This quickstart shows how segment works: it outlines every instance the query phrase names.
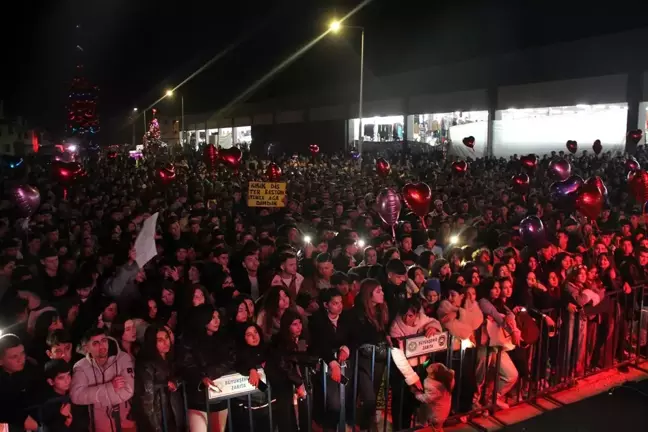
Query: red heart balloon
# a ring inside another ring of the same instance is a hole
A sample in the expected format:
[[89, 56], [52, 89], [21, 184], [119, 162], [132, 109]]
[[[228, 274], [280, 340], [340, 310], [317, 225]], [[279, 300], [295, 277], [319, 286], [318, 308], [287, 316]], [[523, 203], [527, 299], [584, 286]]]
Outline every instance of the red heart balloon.
[[459, 161], [453, 162], [451, 167], [453, 172], [458, 175], [463, 175], [467, 173], [469, 166], [467, 162], [462, 160], [463, 161]]
[[219, 155], [218, 149], [212, 144], [208, 144], [203, 151], [203, 156], [204, 162], [206, 166], [209, 170], [214, 170], [216, 167], [218, 161]]
[[596, 186], [599, 190], [605, 199], [607, 197], [608, 193], [607, 187], [605, 185], [602, 179], [598, 176], [596, 176], [589, 178], [585, 183], [585, 185], [592, 184]]
[[422, 218], [427, 215], [432, 199], [432, 193], [430, 187], [424, 183], [409, 183], [404, 186], [402, 191], [404, 200], [405, 202], [416, 215]]
[[566, 144], [566, 146], [570, 153], [575, 154], [577, 150], [577, 142], [574, 140], [568, 140]]
[[77, 162], [69, 162], [55, 161], [52, 165], [55, 174], [59, 179], [61, 181], [67, 182], [76, 180], [80, 177], [83, 172], [83, 167]]
[[475, 139], [473, 136], [468, 136], [470, 137], [464, 137], [462, 141], [465, 146], [470, 148], [473, 149], [474, 149]]
[[281, 176], [282, 172], [281, 168], [274, 162], [269, 164], [266, 170], [266, 174], [269, 180], [273, 182], [275, 182], [279, 180]]
[[604, 201], [603, 195], [595, 183], [591, 183], [589, 184], [584, 184], [579, 191], [575, 203], [575, 208], [583, 215], [591, 219], [596, 219], [600, 214], [603, 207]]
[[636, 129], [629, 132], [628, 133], [628, 137], [633, 144], [636, 144], [641, 140], [642, 136], [642, 132], [640, 129]]
[[592, 147], [595, 154], [598, 155], [601, 153], [602, 149], [602, 145], [600, 140], [598, 139], [593, 143], [593, 147]]
[[222, 162], [227, 166], [235, 170], [238, 170], [242, 159], [242, 154], [241, 150], [237, 147], [231, 147], [227, 149], [221, 150], [220, 149], [219, 156]]
[[648, 173], [643, 170], [638, 170], [630, 173], [628, 179], [628, 183], [630, 190], [632, 194], [639, 203], [645, 203], [648, 199]]
[[316, 144], [311, 144], [310, 147], [310, 151], [313, 157], [319, 153], [320, 149], [318, 145]]
[[175, 179], [176, 175], [175, 170], [170, 170], [165, 167], [164, 167], [157, 169], [157, 175], [159, 179], [162, 183], [168, 183]]
[[638, 170], [641, 168], [640, 165], [634, 156], [628, 156], [628, 157], [625, 162], [625, 167], [627, 171], [633, 172]]
[[383, 158], [378, 158], [376, 161], [376, 171], [378, 175], [382, 177], [386, 177], [390, 173], [391, 169], [389, 162], [387, 161]]
[[538, 163], [538, 157], [534, 154], [530, 154], [521, 157], [520, 160], [522, 167], [529, 172], [533, 173], [537, 167]]
[[527, 194], [530, 184], [530, 180], [529, 176], [525, 173], [520, 173], [515, 175], [511, 179], [511, 184], [514, 191], [521, 194]]

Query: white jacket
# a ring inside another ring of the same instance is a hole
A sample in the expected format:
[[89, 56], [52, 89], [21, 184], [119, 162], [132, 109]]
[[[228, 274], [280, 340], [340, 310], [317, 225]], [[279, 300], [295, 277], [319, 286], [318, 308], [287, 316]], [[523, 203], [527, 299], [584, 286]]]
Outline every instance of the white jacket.
[[[127, 419], [130, 409], [130, 401], [134, 392], [134, 368], [131, 356], [120, 350], [119, 345], [116, 340], [109, 338], [117, 347], [117, 354], [109, 357], [104, 367], [98, 366], [96, 362], [89, 354], [74, 365], [70, 394], [72, 403], [79, 405], [89, 405], [91, 420], [94, 420], [94, 432], [112, 432], [117, 431], [112, 413], [113, 407], [119, 409], [122, 428], [134, 426], [134, 422]], [[125, 379], [125, 386], [117, 391], [113, 388], [112, 380], [119, 375]]]

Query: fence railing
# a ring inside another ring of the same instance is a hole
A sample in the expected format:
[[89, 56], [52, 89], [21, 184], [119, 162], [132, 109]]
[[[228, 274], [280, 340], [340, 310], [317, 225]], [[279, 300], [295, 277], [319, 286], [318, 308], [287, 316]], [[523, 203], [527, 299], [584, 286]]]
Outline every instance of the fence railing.
[[[648, 308], [644, 311], [645, 287], [641, 284], [628, 296], [621, 291], [609, 292], [598, 306], [582, 308], [573, 313], [563, 309], [525, 310], [537, 324], [539, 335], [534, 343], [516, 347], [513, 351], [497, 346], [487, 346], [460, 341], [446, 332], [427, 340], [421, 335], [408, 336], [393, 342], [394, 347], [369, 345], [359, 347], [342, 367], [343, 380], [340, 384], [332, 382], [328, 365], [320, 360], [318, 367], [304, 367], [302, 372], [307, 392], [303, 400], [294, 400], [294, 413], [298, 430], [311, 432], [314, 399], [321, 400], [315, 411], [343, 432], [346, 426], [366, 426], [367, 419], [374, 424], [382, 424], [384, 431], [391, 420], [394, 430], [407, 430], [416, 425], [412, 414], [419, 405], [408, 396], [410, 391], [400, 376], [392, 361], [392, 350], [400, 347], [409, 359], [418, 358], [421, 365], [438, 362], [455, 371], [455, 383], [450, 414], [445, 423], [466, 422], [479, 430], [486, 430], [473, 420], [488, 412], [489, 418], [503, 426], [508, 425], [496, 415], [502, 408], [500, 397], [506, 386], [504, 373], [513, 364], [517, 372], [516, 382], [508, 393], [507, 405], [514, 405], [525, 402], [545, 412], [536, 399], [545, 398], [560, 406], [564, 405], [551, 394], [575, 385], [578, 380], [612, 368], [625, 367], [641, 368], [639, 363], [648, 357]], [[206, 391], [207, 424], [210, 431], [210, 405], [225, 401], [228, 409], [228, 430], [232, 432], [250, 430], [276, 430], [277, 398], [267, 381], [263, 391], [248, 385], [236, 392], [225, 392], [215, 397]], [[166, 403], [161, 403], [164, 432], [168, 432]], [[233, 375], [231, 379], [242, 385], [247, 382], [247, 376]], [[169, 391], [166, 385], [155, 386], [159, 398]], [[185, 389], [182, 385], [185, 413], [188, 419]], [[255, 405], [254, 398], [263, 401]], [[380, 417], [372, 417], [377, 412], [381, 412]]]

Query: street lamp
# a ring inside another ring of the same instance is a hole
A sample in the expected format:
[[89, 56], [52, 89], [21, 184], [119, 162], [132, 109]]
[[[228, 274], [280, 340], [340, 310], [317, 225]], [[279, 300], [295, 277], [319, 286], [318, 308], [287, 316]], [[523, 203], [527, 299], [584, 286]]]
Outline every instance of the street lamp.
[[361, 32], [361, 41], [360, 64], [359, 100], [358, 114], [359, 118], [359, 133], [358, 152], [362, 158], [362, 147], [364, 138], [362, 125], [363, 113], [363, 92], [364, 70], [364, 49], [365, 31], [364, 27], [356, 26], [348, 26], [343, 24], [337, 20], [333, 20], [329, 26], [330, 31], [337, 34], [342, 28], [359, 29]]
[[136, 108], [135, 106], [133, 109], [133, 112], [137, 112], [138, 110], [137, 106]]
[[[180, 136], [182, 137], [180, 141], [181, 146], [184, 146], [185, 132], [185, 128], [184, 130], [185, 125], [184, 110], [184, 99], [183, 95], [179, 95], [181, 96], [181, 132]], [[170, 98], [174, 96], [174, 90], [170, 89], [166, 91], [165, 96]]]

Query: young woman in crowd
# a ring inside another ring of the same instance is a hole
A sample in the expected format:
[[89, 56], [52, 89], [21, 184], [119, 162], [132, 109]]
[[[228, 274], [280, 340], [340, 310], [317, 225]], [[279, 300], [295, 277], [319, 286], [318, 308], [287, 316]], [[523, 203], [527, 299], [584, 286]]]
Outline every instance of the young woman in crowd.
[[[233, 371], [235, 362], [235, 355], [234, 346], [229, 334], [225, 329], [225, 323], [221, 322], [220, 313], [211, 306], [205, 304], [195, 308], [191, 318], [178, 342], [179, 347], [178, 362], [182, 377], [186, 383], [189, 425], [192, 432], [206, 431], [208, 422], [205, 403], [206, 392], [215, 385], [213, 381]], [[210, 404], [209, 410], [210, 414], [209, 422], [214, 430], [223, 432], [226, 426], [228, 413], [225, 402]]]
[[177, 366], [174, 360], [174, 349], [173, 338], [169, 329], [159, 325], [153, 325], [148, 327], [145, 333], [144, 343], [135, 363], [135, 391], [133, 403], [134, 414], [137, 422], [138, 431], [147, 432], [178, 432], [184, 430], [185, 419], [182, 395], [178, 388], [180, 384], [178, 379]]
[[[355, 306], [351, 316], [351, 323], [350, 346], [352, 352], [358, 351], [357, 357], [351, 359], [352, 363], [357, 360], [357, 364], [351, 364], [350, 368], [357, 367], [357, 374], [354, 378], [354, 382], [357, 382], [357, 389], [353, 389], [353, 386], [347, 386], [349, 395], [358, 394], [359, 404], [356, 409], [356, 402], [351, 395], [347, 400], [347, 413], [355, 414], [347, 417], [348, 424], [352, 418], [361, 430], [367, 429], [378, 422], [375, 415], [377, 395], [380, 388], [381, 378], [386, 367], [389, 312], [380, 283], [374, 279], [365, 279], [361, 284], [359, 295], [356, 297]], [[371, 346], [376, 346], [375, 353]], [[374, 363], [372, 368], [372, 358]]]

